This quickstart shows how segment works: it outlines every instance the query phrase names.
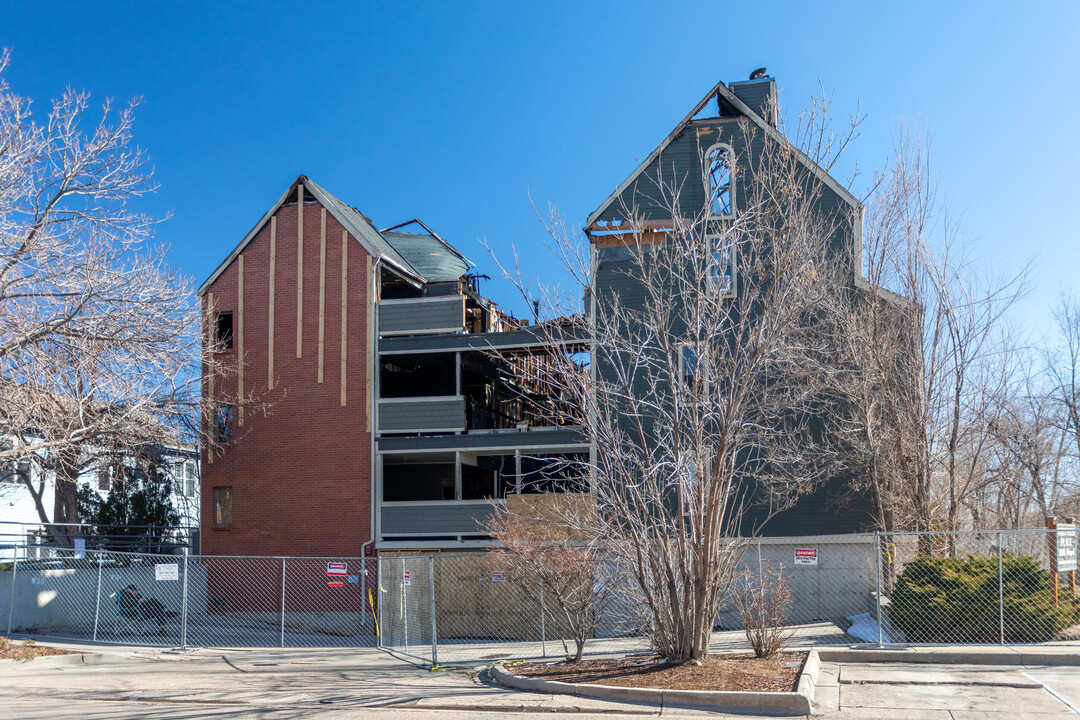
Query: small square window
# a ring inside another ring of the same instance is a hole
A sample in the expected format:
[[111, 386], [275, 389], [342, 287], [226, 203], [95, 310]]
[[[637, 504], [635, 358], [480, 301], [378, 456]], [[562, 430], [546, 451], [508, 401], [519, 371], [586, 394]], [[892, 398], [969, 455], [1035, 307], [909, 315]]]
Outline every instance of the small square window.
[[233, 421], [235, 408], [232, 406], [223, 406], [218, 408], [215, 419], [215, 438], [217, 443], [225, 444], [231, 442], [233, 438]]
[[231, 486], [220, 486], [214, 488], [214, 521], [215, 525], [232, 525], [232, 490]]
[[217, 312], [215, 316], [214, 329], [215, 351], [219, 352], [233, 349], [233, 312]]

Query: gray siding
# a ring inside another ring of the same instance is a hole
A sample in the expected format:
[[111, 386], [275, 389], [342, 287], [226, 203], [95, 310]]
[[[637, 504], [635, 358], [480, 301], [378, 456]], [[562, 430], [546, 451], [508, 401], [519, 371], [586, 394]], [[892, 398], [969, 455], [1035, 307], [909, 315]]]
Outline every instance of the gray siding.
[[[540, 328], [534, 326], [513, 331], [475, 334], [451, 335], [437, 335], [381, 338], [379, 342], [379, 350], [381, 354], [430, 353], [462, 350], [484, 351], [533, 347], [547, 344], [546, 333]], [[567, 329], [562, 341], [572, 345], [586, 345], [587, 341], [584, 331]]]
[[378, 428], [380, 432], [414, 432], [463, 431], [465, 427], [465, 402], [462, 396], [452, 396], [444, 398], [431, 398], [403, 401], [380, 401], [378, 408]]
[[434, 437], [377, 437], [377, 449], [379, 453], [466, 450], [482, 450], [491, 454], [513, 453], [517, 448], [526, 451], [555, 451], [588, 450], [589, 442], [581, 427], [573, 426], [554, 429], [531, 429], [513, 432], [475, 432], [466, 434]]
[[415, 301], [383, 301], [378, 304], [380, 334], [418, 334], [464, 330], [464, 296], [453, 296], [426, 299]]
[[382, 530], [383, 535], [394, 534], [412, 534], [435, 533], [449, 535], [463, 534], [474, 535], [483, 533], [476, 520], [485, 520], [492, 513], [492, 507], [487, 503], [461, 504], [448, 501], [444, 504], [407, 506], [401, 505], [383, 506], [381, 510]]

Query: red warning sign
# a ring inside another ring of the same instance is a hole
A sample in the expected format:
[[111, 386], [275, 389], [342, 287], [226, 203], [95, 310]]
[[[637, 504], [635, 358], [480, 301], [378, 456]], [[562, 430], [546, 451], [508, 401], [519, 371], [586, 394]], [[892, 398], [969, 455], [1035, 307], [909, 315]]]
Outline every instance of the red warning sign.
[[326, 575], [330, 578], [327, 583], [327, 587], [345, 587], [348, 569], [346, 562], [328, 562], [327, 565]]
[[794, 562], [798, 565], [818, 565], [818, 552], [816, 548], [796, 548], [794, 552]]

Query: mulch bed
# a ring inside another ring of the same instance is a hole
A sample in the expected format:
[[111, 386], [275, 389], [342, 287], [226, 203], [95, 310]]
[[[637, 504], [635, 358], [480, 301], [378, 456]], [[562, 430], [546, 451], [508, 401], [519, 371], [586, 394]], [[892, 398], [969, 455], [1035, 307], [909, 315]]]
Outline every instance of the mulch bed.
[[0, 659], [31, 660], [36, 657], [56, 655], [75, 654], [71, 651], [37, 645], [33, 640], [28, 639], [21, 642], [12, 641], [5, 637], [0, 637]]
[[672, 665], [657, 657], [632, 657], [613, 659], [585, 660], [572, 664], [558, 663], [521, 665], [508, 668], [513, 673], [525, 676], [569, 683], [584, 683], [625, 687], [684, 690], [790, 692], [796, 689], [798, 677], [807, 656], [806, 652], [779, 653], [771, 659], [758, 659], [749, 654], [709, 656], [699, 665], [692, 663]]

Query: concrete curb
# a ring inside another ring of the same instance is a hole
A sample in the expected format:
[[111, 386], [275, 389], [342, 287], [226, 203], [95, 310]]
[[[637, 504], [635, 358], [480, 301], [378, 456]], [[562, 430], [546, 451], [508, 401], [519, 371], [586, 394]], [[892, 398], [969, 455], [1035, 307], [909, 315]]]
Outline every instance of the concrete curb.
[[1048, 652], [1044, 650], [1005, 647], [1003, 648], [970, 650], [922, 648], [905, 650], [895, 649], [819, 648], [818, 653], [820, 662], [946, 664], [1080, 666], [1080, 652]]
[[809, 715], [813, 705], [816, 677], [820, 667], [816, 651], [811, 650], [799, 678], [798, 691], [771, 693], [764, 692], [673, 690], [634, 688], [551, 681], [517, 675], [496, 664], [491, 667], [491, 676], [500, 683], [516, 689], [555, 694], [565, 694], [611, 701], [654, 705], [664, 709], [670, 707], [691, 708], [718, 711], [748, 711], [778, 715]]
[[99, 654], [91, 653], [74, 653], [70, 654], [43, 656], [27, 660], [9, 659], [0, 660], [0, 670], [7, 670], [17, 668], [39, 669], [80, 665], [97, 665], [106, 662], [105, 657]]

